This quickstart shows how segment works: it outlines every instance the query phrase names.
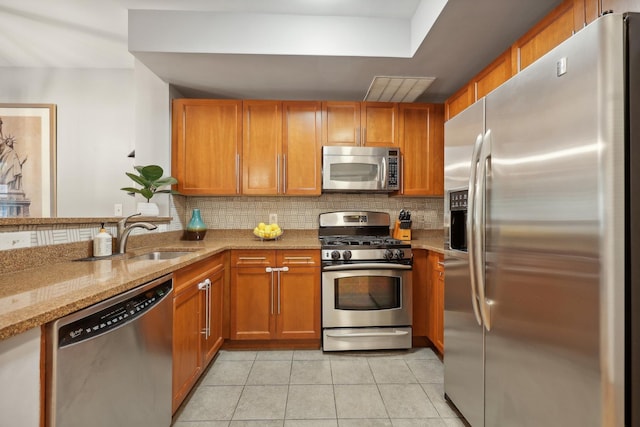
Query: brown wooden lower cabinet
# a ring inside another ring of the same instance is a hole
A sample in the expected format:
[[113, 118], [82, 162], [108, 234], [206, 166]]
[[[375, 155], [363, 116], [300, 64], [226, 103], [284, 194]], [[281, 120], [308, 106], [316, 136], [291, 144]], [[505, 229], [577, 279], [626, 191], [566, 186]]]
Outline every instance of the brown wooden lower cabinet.
[[433, 344], [440, 353], [444, 355], [444, 276], [443, 255], [436, 252], [429, 252], [428, 259], [430, 281], [428, 289], [429, 300], [428, 307], [429, 318], [428, 337]]
[[414, 346], [424, 346], [425, 342], [432, 344], [442, 355], [444, 351], [444, 280], [443, 255], [436, 252], [418, 249], [413, 249], [413, 273], [412, 277], [413, 289], [413, 338]]
[[318, 250], [232, 250], [231, 258], [230, 340], [319, 340], [321, 332], [320, 315], [320, 255]]
[[176, 411], [204, 370], [211, 361], [223, 343], [222, 331], [223, 313], [224, 263], [224, 257], [221, 253], [174, 272], [173, 337], [173, 389], [172, 412]]
[[413, 313], [412, 332], [414, 339], [414, 345], [419, 346], [424, 346], [424, 338], [428, 337], [429, 317], [429, 309], [428, 304], [429, 300], [428, 289], [430, 277], [428, 274], [428, 251], [420, 249], [413, 249], [413, 268], [412, 272], [413, 306]]

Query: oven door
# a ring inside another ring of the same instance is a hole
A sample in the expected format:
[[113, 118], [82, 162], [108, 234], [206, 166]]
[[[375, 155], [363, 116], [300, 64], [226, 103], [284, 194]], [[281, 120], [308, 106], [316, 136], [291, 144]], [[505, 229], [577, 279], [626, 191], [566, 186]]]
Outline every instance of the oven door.
[[381, 327], [392, 326], [412, 326], [412, 297], [411, 266], [385, 263], [368, 263], [364, 264], [334, 265], [323, 267], [322, 278], [322, 294], [323, 328]]

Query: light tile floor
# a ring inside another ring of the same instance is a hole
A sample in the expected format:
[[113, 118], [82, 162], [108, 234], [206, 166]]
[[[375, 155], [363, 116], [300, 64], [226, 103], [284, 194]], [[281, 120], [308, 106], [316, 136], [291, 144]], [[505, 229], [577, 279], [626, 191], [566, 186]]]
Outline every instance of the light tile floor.
[[238, 427], [242, 426], [317, 427], [395, 426], [408, 427], [420, 426], [433, 427], [465, 426], [443, 398], [443, 365], [430, 348], [416, 348], [404, 351], [354, 352], [323, 352], [319, 350], [289, 351], [221, 351], [186, 403], [175, 416], [173, 427]]

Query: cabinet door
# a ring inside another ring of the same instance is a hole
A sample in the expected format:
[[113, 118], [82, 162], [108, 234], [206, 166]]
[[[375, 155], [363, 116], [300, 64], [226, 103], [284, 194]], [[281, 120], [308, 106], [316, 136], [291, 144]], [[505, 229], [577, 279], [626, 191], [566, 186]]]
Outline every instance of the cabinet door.
[[220, 266], [208, 276], [211, 283], [208, 292], [201, 292], [204, 298], [203, 305], [207, 303], [207, 310], [204, 310], [204, 315], [209, 315], [208, 319], [203, 319], [205, 327], [208, 331], [208, 334], [202, 334], [203, 343], [204, 363], [205, 367], [213, 358], [222, 345], [223, 341], [222, 333], [223, 311], [224, 268]]
[[362, 134], [361, 139], [361, 145], [366, 146], [370, 146], [389, 147], [398, 145], [398, 130], [397, 117], [398, 107], [396, 103], [388, 102], [362, 102], [361, 121]]
[[243, 159], [242, 163], [243, 173], [243, 195], [274, 195], [280, 192], [282, 154], [281, 150], [282, 134], [282, 101], [243, 101]]
[[283, 171], [281, 192], [290, 195], [321, 195], [321, 102], [291, 102], [283, 102], [283, 154], [281, 167]]
[[444, 282], [444, 270], [439, 268], [434, 279], [435, 305], [436, 317], [435, 340], [434, 344], [441, 354], [444, 354]]
[[279, 281], [276, 285], [276, 338], [283, 339], [320, 339], [321, 333], [320, 309], [321, 305], [321, 286], [320, 257], [319, 251], [309, 250], [299, 250], [295, 251], [278, 251], [278, 267], [289, 267], [288, 271], [280, 272]]
[[174, 99], [172, 107], [172, 175], [178, 179], [177, 190], [184, 194], [197, 195], [233, 195], [240, 191], [240, 172], [239, 168], [242, 131], [242, 101], [230, 100], [210, 100]]
[[271, 339], [275, 328], [274, 321], [274, 284], [272, 280], [274, 273], [266, 273], [264, 267], [246, 267], [244, 268], [232, 268], [231, 287], [231, 307], [230, 338], [236, 340], [260, 340]]
[[360, 145], [360, 117], [360, 102], [349, 102], [327, 101], [322, 103], [322, 144], [333, 146], [355, 146]]
[[202, 369], [201, 334], [201, 312], [202, 298], [196, 282], [174, 297], [173, 320], [173, 388], [172, 411], [175, 412], [196, 381]]
[[442, 195], [444, 191], [444, 122], [443, 117], [444, 113], [443, 106], [439, 104], [420, 104], [404, 103], [399, 106], [399, 138], [401, 142], [402, 163], [401, 161], [402, 174], [401, 178], [402, 194], [412, 196], [427, 196]]
[[443, 255], [433, 252], [429, 252], [428, 256], [429, 272], [429, 283], [428, 290], [429, 302], [428, 306], [429, 310], [429, 318], [428, 337], [438, 351], [443, 352], [444, 322], [444, 270], [442, 265], [443, 259]]
[[511, 48], [508, 48], [505, 52], [496, 59], [473, 79], [476, 89], [476, 98], [474, 101], [483, 97], [509, 79], [513, 76], [512, 63], [512, 55]]
[[283, 339], [320, 339], [320, 269], [316, 267], [291, 267], [288, 272], [280, 272], [276, 298], [277, 302], [276, 312], [277, 316], [276, 323], [276, 338]]
[[412, 332], [414, 336], [423, 337], [428, 337], [429, 315], [429, 301], [430, 297], [428, 293], [428, 286], [430, 278], [428, 274], [429, 269], [427, 259], [427, 250], [413, 249], [413, 256], [412, 284], [413, 294], [413, 315]]
[[470, 82], [464, 86], [449, 98], [445, 102], [445, 113], [446, 121], [454, 117], [475, 102], [476, 98], [475, 95], [475, 82]]
[[546, 53], [568, 38], [573, 34], [575, 29], [574, 18], [574, 2], [565, 0], [551, 12], [547, 15], [533, 27], [521, 38], [514, 43], [512, 52], [517, 61], [518, 68], [514, 67], [514, 73], [522, 70]]

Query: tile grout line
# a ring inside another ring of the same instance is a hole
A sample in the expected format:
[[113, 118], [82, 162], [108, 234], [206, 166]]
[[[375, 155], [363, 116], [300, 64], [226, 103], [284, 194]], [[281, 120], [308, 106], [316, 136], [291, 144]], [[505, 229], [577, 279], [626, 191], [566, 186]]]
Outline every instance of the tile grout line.
[[386, 404], [382, 395], [378, 381], [376, 378], [375, 374], [372, 369], [370, 363], [370, 358], [368, 357], [367, 356], [366, 360], [373, 377], [378, 393], [386, 414], [387, 414], [387, 418], [386, 419], [392, 424], [391, 418]]
[[229, 421], [229, 425], [230, 427], [232, 421], [233, 421], [239, 405], [243, 395], [246, 389], [249, 378], [252, 370], [254, 366], [257, 359], [257, 352], [256, 355], [251, 362], [251, 366], [248, 373], [243, 385], [242, 384], [242, 389], [239, 396], [234, 408], [234, 410]]

